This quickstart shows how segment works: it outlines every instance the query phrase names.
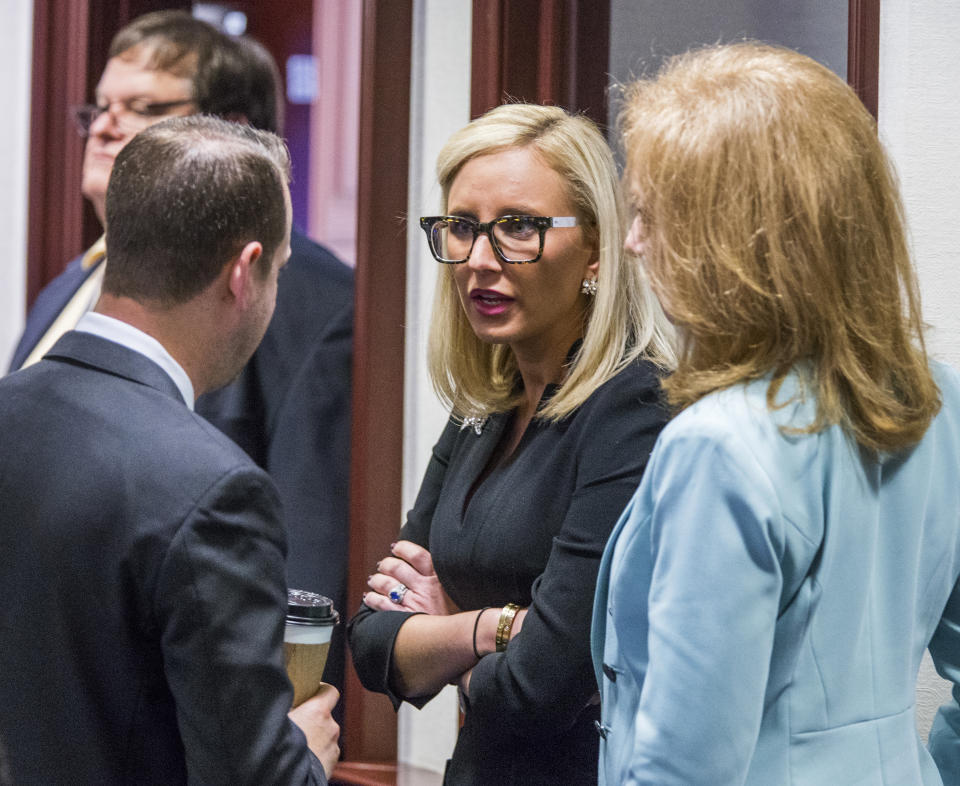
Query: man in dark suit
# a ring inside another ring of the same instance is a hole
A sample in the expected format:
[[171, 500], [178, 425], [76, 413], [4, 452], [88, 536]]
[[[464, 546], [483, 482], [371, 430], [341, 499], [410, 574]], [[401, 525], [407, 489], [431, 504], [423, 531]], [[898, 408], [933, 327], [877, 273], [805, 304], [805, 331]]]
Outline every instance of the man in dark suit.
[[329, 686], [293, 711], [282, 651], [286, 586], [284, 575], [285, 536], [271, 479], [233, 443], [191, 410], [195, 395], [219, 387], [238, 374], [265, 332], [273, 311], [279, 270], [289, 254], [288, 157], [278, 137], [208, 117], [170, 119], [137, 135], [117, 156], [106, 200], [108, 266], [99, 303], [36, 364], [0, 380], [0, 641], [0, 735], [8, 750], [11, 779], [16, 784], [88, 783], [323, 784], [338, 755], [336, 723], [330, 718], [337, 692]]
[[[195, 409], [240, 445], [274, 480], [280, 493], [289, 540], [287, 568], [289, 586], [328, 595], [341, 610], [345, 605], [348, 529], [350, 410], [353, 312], [353, 271], [328, 251], [294, 229], [291, 241], [292, 255], [279, 281], [276, 312], [261, 345], [234, 384], [199, 398]], [[107, 181], [115, 156], [137, 131], [167, 116], [200, 112], [242, 122], [276, 133], [279, 129], [280, 103], [276, 65], [262, 47], [247, 39], [234, 39], [182, 11], [161, 11], [139, 17], [117, 33], [110, 47], [110, 57], [96, 92], [96, 103], [77, 117], [88, 133], [81, 188], [102, 221]], [[31, 310], [10, 369], [35, 363], [95, 303], [105, 265], [103, 244], [99, 241], [42, 291]], [[335, 632], [325, 678], [342, 688], [344, 650], [341, 630]]]

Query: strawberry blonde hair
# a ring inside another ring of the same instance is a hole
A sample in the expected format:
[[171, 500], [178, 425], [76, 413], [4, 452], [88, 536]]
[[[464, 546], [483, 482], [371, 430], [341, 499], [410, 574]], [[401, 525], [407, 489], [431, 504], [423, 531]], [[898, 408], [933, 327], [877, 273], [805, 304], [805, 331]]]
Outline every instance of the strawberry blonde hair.
[[677, 370], [664, 384], [671, 402], [680, 409], [719, 389], [770, 375], [767, 402], [774, 409], [781, 383], [790, 372], [798, 373], [802, 393], [816, 400], [815, 421], [790, 431], [811, 433], [837, 423], [865, 448], [891, 452], [917, 443], [940, 407], [939, 391], [932, 378], [924, 346], [918, 289], [905, 235], [903, 210], [894, 171], [879, 141], [875, 121], [845, 82], [819, 63], [796, 52], [754, 43], [705, 48], [672, 58], [655, 78], [632, 84], [621, 120], [627, 157], [627, 183], [638, 204], [645, 234], [648, 275], [680, 333], [681, 347]]

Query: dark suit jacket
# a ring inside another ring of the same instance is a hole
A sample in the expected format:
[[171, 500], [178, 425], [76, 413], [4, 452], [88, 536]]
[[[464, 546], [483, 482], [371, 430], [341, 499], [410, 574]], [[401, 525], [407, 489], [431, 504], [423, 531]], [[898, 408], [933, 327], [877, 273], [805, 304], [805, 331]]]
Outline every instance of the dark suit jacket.
[[174, 384], [160, 368], [140, 354], [90, 334], [70, 332], [38, 364], [0, 380], [0, 636], [0, 735], [7, 749], [14, 784], [90, 783], [105, 784], [154, 783], [325, 783], [321, 765], [308, 750], [302, 733], [286, 716], [292, 697], [282, 661], [285, 538], [272, 482], [237, 447], [184, 405]]
[[[276, 310], [263, 341], [235, 384], [199, 398], [195, 409], [241, 446], [274, 480], [281, 496], [289, 544], [287, 567], [289, 586], [319, 592], [332, 598], [342, 612], [345, 606], [348, 528], [350, 416], [353, 310], [353, 271], [327, 250], [294, 229], [291, 239], [291, 256], [279, 278]], [[24, 333], [14, 354], [10, 370], [18, 369], [93, 269], [82, 270], [80, 256], [70, 262], [65, 271], [44, 288], [28, 314]], [[342, 688], [344, 659], [343, 632], [337, 627], [324, 679]]]
[[12, 357], [9, 370], [13, 371], [19, 369], [49, 328], [90, 274], [96, 269], [96, 264], [85, 270], [82, 266], [82, 254], [69, 262], [65, 270], [42, 290], [28, 313], [24, 330]]
[[[235, 383], [198, 399], [196, 410], [239, 444], [272, 477], [280, 493], [288, 535], [287, 575], [289, 586], [325, 594], [345, 613], [349, 499], [351, 372], [353, 324], [353, 270], [321, 246], [295, 230], [291, 238], [291, 257], [279, 276], [276, 310], [262, 343]], [[344, 638], [340, 625], [335, 631], [325, 674], [326, 681], [343, 688]]]

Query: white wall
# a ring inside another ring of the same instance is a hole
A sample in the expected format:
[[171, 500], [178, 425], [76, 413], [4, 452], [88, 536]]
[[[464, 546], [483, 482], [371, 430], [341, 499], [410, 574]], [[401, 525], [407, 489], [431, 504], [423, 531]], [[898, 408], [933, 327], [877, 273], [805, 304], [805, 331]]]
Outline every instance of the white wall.
[[29, 150], [30, 100], [33, 3], [29, 0], [0, 0], [0, 70], [4, 77], [0, 82], [0, 103], [8, 119], [0, 127], [0, 374], [5, 372], [14, 348], [22, 330], [25, 308], [27, 192], [27, 181]]
[[[960, 189], [956, 186], [960, 179], [960, 60], [957, 56], [957, 42], [960, 38], [960, 4], [929, 0], [885, 0], [881, 5], [879, 123], [881, 135], [899, 172], [921, 290], [925, 318], [930, 325], [927, 346], [934, 356], [960, 369]], [[938, 705], [948, 699], [947, 684], [937, 677], [927, 657], [918, 682], [918, 726], [924, 739]]]
[[881, 41], [879, 131], [898, 168], [922, 290], [924, 314], [931, 326], [929, 347], [934, 355], [960, 368], [960, 188], [960, 89], [960, 59], [957, 55], [960, 36], [960, 4], [931, 0], [884, 0], [881, 6]]
[[[438, 212], [441, 196], [434, 172], [436, 155], [449, 136], [469, 121], [472, 0], [416, 0], [414, 14], [409, 176], [405, 382], [403, 500], [404, 509], [411, 508], [434, 444], [442, 431], [447, 415], [434, 394], [426, 373], [426, 341], [437, 265], [429, 252], [417, 218]], [[454, 688], [448, 688], [421, 711], [404, 704], [399, 717], [398, 759], [440, 773], [456, 742], [458, 712]]]

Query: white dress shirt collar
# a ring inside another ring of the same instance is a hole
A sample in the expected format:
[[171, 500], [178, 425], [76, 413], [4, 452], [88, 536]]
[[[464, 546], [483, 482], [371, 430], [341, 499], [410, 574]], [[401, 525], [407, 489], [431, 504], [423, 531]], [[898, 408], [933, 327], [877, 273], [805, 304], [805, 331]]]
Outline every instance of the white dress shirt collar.
[[123, 346], [145, 356], [163, 369], [176, 385], [188, 407], [194, 409], [195, 396], [192, 383], [184, 370], [169, 353], [160, 342], [142, 331], [127, 323], [99, 313], [91, 311], [81, 317], [75, 329], [79, 331], [90, 333]]

